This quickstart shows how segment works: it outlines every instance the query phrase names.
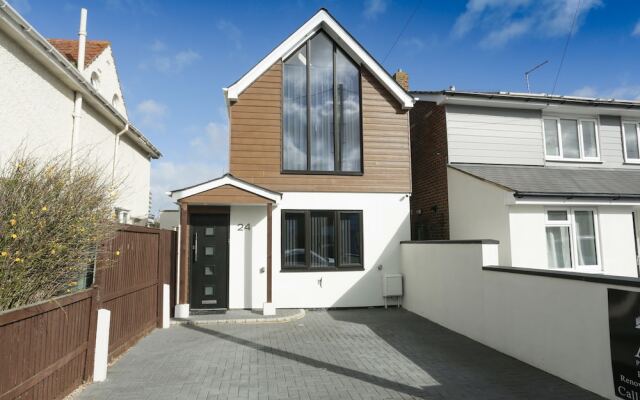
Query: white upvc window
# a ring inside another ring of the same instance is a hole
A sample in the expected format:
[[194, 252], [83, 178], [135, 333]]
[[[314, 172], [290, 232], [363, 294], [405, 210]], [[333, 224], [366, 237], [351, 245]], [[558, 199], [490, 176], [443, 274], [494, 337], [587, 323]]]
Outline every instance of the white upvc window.
[[601, 271], [597, 210], [587, 208], [554, 208], [546, 210], [546, 234], [548, 267], [552, 269], [570, 269], [596, 271]]
[[543, 117], [543, 126], [545, 150], [546, 160], [578, 161], [589, 161], [591, 162], [600, 160], [600, 154], [598, 128], [598, 124], [596, 119], [579, 119], [548, 117]]
[[623, 133], [623, 149], [625, 162], [630, 163], [640, 163], [640, 123], [636, 121], [622, 121]]

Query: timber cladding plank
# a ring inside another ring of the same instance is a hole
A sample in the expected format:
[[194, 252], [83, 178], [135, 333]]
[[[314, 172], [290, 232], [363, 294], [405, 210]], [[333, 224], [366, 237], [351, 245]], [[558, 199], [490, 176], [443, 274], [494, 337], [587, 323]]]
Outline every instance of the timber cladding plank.
[[409, 132], [409, 115], [376, 79], [363, 67], [361, 76], [362, 96], [363, 152], [363, 173], [359, 175], [306, 175], [281, 173], [282, 63], [277, 62], [240, 95], [238, 100], [230, 106], [230, 173], [241, 179], [277, 191], [350, 192], [376, 192], [405, 193], [411, 191], [411, 166]]

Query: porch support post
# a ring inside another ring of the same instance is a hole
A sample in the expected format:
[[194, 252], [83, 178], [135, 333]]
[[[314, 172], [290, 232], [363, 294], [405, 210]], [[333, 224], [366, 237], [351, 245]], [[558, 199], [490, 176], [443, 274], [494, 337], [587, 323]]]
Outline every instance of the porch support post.
[[189, 234], [188, 215], [188, 211], [187, 204], [179, 203], [180, 211], [180, 252], [179, 257], [180, 261], [179, 266], [179, 281], [177, 283], [179, 287], [179, 304], [176, 304], [175, 315], [178, 318], [186, 318], [189, 314], [189, 292], [189, 250], [190, 252], [189, 244], [190, 232]]
[[266, 301], [263, 306], [263, 315], [275, 315], [276, 311], [272, 301], [272, 210], [273, 206], [272, 203], [267, 203], [267, 267], [266, 265], [267, 273], [267, 297]]
[[272, 304], [272, 203], [268, 203], [267, 206], [267, 302]]

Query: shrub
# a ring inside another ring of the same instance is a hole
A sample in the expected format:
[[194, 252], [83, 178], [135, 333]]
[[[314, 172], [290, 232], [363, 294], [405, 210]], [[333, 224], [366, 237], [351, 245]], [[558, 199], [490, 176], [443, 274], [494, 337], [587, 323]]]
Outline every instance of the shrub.
[[57, 157], [44, 161], [18, 153], [0, 169], [0, 311], [48, 299], [55, 296], [74, 291], [79, 285], [101, 250], [101, 245], [114, 236], [117, 227], [113, 215], [113, 202], [115, 195], [110, 181], [94, 163], [81, 161], [71, 168], [67, 157]]

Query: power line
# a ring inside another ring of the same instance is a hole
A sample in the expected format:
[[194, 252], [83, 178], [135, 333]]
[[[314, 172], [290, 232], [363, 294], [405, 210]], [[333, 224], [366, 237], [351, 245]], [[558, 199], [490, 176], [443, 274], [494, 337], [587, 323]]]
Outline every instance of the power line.
[[399, 40], [410, 23], [420, 6], [423, 0], [419, 0], [415, 8], [407, 20], [405, 24], [399, 33], [395, 41], [385, 56], [382, 61], [383, 64], [397, 44]]
[[562, 68], [565, 57], [571, 37], [572, 37], [579, 10], [580, 8], [581, 0], [578, 0], [572, 23], [571, 28], [566, 40], [561, 59], [556, 75], [554, 82], [553, 88], [551, 94], [553, 95], [555, 92], [560, 73]]

